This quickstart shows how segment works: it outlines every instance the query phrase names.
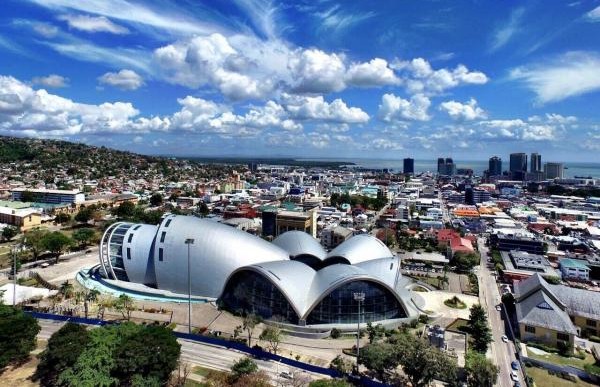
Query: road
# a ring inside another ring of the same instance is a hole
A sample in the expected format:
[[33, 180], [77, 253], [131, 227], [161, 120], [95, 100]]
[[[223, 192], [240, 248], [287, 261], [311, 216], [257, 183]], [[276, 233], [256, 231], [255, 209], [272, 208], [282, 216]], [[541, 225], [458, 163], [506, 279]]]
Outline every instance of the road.
[[[207, 368], [218, 370], [229, 370], [234, 362], [246, 356], [246, 354], [216, 346], [199, 343], [181, 339], [177, 339], [181, 346], [181, 360], [195, 366], [201, 366]], [[254, 359], [260, 370], [266, 372], [275, 383], [281, 382], [280, 372], [287, 371], [295, 375], [301, 375], [300, 377], [310, 380], [328, 378], [327, 376], [308, 372], [300, 369], [275, 362]], [[42, 328], [37, 338], [43, 340], [48, 340], [53, 333], [60, 329], [64, 322], [60, 322], [49, 320], [37, 320]]]
[[[477, 274], [479, 282], [479, 292], [480, 304], [486, 309], [491, 327], [494, 342], [490, 344], [490, 349], [488, 353], [499, 368], [500, 372], [497, 385], [503, 387], [512, 387], [513, 383], [510, 378], [511, 366], [511, 362], [516, 360], [514, 342], [510, 340], [506, 343], [502, 342], [501, 336], [505, 335], [504, 322], [501, 317], [502, 312], [495, 309], [497, 305], [501, 304], [501, 299], [494, 275], [487, 266], [487, 255], [488, 249], [483, 238], [478, 238], [478, 246], [481, 256], [481, 263]], [[519, 370], [519, 380], [522, 386], [524, 385], [523, 378]]]

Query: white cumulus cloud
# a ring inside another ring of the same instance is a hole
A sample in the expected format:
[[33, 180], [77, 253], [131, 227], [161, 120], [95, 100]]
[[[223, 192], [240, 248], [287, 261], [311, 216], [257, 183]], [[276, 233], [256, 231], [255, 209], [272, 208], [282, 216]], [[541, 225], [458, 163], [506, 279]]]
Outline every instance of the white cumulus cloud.
[[486, 118], [486, 114], [484, 110], [477, 105], [477, 101], [475, 99], [471, 98], [468, 102], [464, 104], [453, 100], [444, 102], [440, 104], [440, 110], [445, 111], [452, 118], [458, 120], [467, 120], [467, 121]]
[[108, 72], [99, 77], [98, 80], [101, 84], [112, 86], [124, 90], [135, 90], [142, 86], [144, 82], [143, 78], [133, 70], [123, 69], [118, 72]]
[[53, 88], [62, 88], [68, 86], [68, 78], [55, 74], [50, 75], [41, 77], [35, 77], [32, 79], [32, 83], [41, 85], [46, 87]]
[[428, 109], [431, 104], [430, 98], [422, 94], [417, 94], [413, 96], [409, 100], [390, 94], [383, 94], [380, 106], [379, 104], [378, 117], [383, 121], [388, 122], [403, 121], [407, 120], [414, 121], [427, 121], [431, 118], [428, 113]]

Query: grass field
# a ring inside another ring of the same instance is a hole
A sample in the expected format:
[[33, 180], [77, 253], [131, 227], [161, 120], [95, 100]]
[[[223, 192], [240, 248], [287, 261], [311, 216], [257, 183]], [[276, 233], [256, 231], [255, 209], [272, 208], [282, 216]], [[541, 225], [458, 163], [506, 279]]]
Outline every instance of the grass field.
[[532, 351], [528, 351], [528, 357], [535, 359], [541, 360], [556, 364], [562, 365], [566, 365], [581, 369], [583, 370], [586, 364], [594, 364], [595, 361], [593, 356], [591, 354], [585, 353], [586, 356], [585, 359], [581, 359], [574, 357], [564, 357], [554, 353], [549, 353], [545, 355], [541, 355], [537, 354]]
[[554, 375], [550, 375], [545, 369], [534, 367], [527, 367], [527, 375], [533, 378], [536, 386], [541, 387], [551, 386], [552, 387], [593, 387], [594, 385], [585, 382], [578, 379], [574, 382], [564, 379]]

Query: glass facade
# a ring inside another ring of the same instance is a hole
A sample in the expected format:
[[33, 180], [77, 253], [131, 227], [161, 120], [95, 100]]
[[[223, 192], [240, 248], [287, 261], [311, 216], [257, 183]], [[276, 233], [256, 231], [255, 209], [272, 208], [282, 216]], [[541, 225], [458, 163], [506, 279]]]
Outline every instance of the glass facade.
[[132, 225], [125, 223], [117, 226], [112, 233], [109, 241], [108, 250], [109, 258], [114, 272], [117, 277], [117, 279], [121, 280], [128, 281], [127, 275], [124, 267], [123, 258], [123, 244], [124, 238], [127, 232]]
[[284, 296], [276, 286], [256, 272], [248, 271], [242, 271], [234, 275], [227, 284], [220, 301], [220, 306], [234, 313], [254, 313], [266, 319], [294, 324], [298, 324], [298, 316]]
[[360, 304], [361, 312], [361, 321], [362, 323], [407, 317], [406, 313], [394, 295], [382, 286], [374, 282], [362, 281], [354, 281], [341, 286], [333, 291], [323, 298], [321, 302], [310, 312], [306, 322], [308, 325], [319, 324], [345, 324], [358, 322], [358, 302], [354, 300], [354, 293], [361, 292], [365, 294], [365, 300]]

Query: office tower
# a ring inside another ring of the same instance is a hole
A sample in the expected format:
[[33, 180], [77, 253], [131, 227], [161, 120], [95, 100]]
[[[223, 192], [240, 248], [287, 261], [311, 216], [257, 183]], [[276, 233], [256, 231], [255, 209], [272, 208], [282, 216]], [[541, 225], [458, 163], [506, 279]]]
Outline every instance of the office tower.
[[414, 159], [410, 158], [404, 158], [403, 161], [403, 173], [406, 174], [414, 174]]
[[530, 172], [532, 173], [541, 172], [542, 170], [541, 155], [537, 153], [533, 153], [531, 154], [530, 167]]
[[445, 170], [445, 162], [444, 158], [438, 158], [437, 161], [437, 170], [438, 174], [444, 174]]
[[562, 163], [558, 163], [548, 162], [544, 164], [544, 172], [546, 179], [563, 179], [564, 175], [564, 167]]
[[465, 204], [472, 205], [474, 205], [475, 204], [474, 199], [474, 191], [472, 186], [470, 185], [466, 185], [465, 187], [464, 200]]
[[510, 168], [511, 178], [518, 180], [523, 180], [527, 171], [527, 154], [523, 153], [511, 153], [510, 156]]
[[494, 156], [489, 159], [489, 166], [488, 170], [489, 172], [489, 176], [500, 176], [502, 173], [502, 162], [501, 158], [497, 156]]

